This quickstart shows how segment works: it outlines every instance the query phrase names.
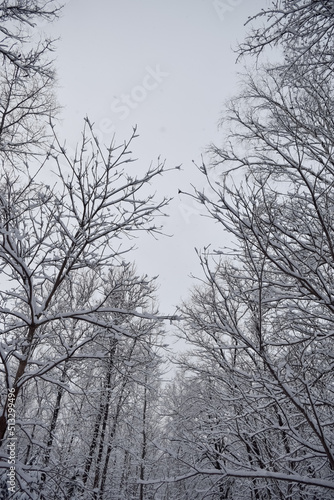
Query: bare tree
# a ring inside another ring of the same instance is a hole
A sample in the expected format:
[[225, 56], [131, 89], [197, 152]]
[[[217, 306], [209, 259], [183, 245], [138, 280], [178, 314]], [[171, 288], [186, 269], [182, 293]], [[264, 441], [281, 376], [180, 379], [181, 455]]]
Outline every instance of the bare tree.
[[60, 12], [60, 8], [55, 1], [26, 1], [4, 0], [0, 6], [0, 53], [2, 57], [2, 63], [0, 73], [0, 154], [2, 161], [6, 161], [7, 167], [17, 171], [20, 164], [44, 154], [48, 148], [52, 139], [49, 121], [56, 116], [58, 106], [55, 99], [53, 86], [55, 78], [55, 73], [51, 56], [53, 49], [53, 41], [47, 38], [42, 30], [36, 26], [42, 21], [51, 21], [57, 18]]
[[[56, 138], [52, 149], [45, 159], [42, 168], [30, 167], [19, 172], [10, 172], [3, 166], [0, 192], [1, 208], [1, 271], [6, 280], [1, 289], [1, 368], [3, 387], [2, 397], [1, 440], [5, 435], [7, 424], [7, 401], [8, 389], [13, 389], [16, 399], [24, 386], [35, 378], [52, 381], [52, 373], [69, 359], [81, 356], [87, 345], [102, 337], [113, 339], [123, 337], [136, 338], [146, 334], [133, 331], [118, 319], [129, 315], [148, 320], [158, 317], [155, 311], [147, 312], [128, 306], [115, 305], [109, 298], [118, 291], [112, 287], [105, 293], [108, 277], [108, 269], [124, 264], [125, 253], [130, 249], [122, 246], [122, 239], [129, 238], [136, 231], [161, 232], [153, 220], [154, 216], [162, 214], [168, 200], [155, 201], [145, 188], [153, 178], [164, 171], [164, 164], [159, 162], [139, 176], [134, 170], [129, 148], [131, 142], [136, 135], [135, 129], [129, 141], [118, 147], [113, 145], [104, 152], [95, 137], [88, 119], [81, 143], [74, 158], [70, 159]], [[39, 177], [50, 164], [58, 169], [58, 182], [53, 186], [47, 186]], [[83, 273], [91, 273], [91, 286], [86, 283], [80, 304], [72, 301], [83, 285]], [[70, 338], [67, 333], [73, 328], [80, 333]]]
[[[159, 316], [156, 307], [146, 308], [146, 302], [152, 300], [152, 279], [136, 276], [126, 261], [128, 251], [132, 249], [131, 238], [140, 230], [154, 235], [161, 233], [161, 226], [155, 222], [168, 203], [167, 198], [157, 201], [149, 186], [154, 178], [165, 171], [164, 163], [159, 160], [148, 168], [134, 167], [130, 149], [137, 132], [135, 128], [129, 140], [117, 146], [114, 141], [109, 147], [102, 146], [95, 137], [92, 124], [86, 119], [81, 142], [71, 157], [55, 131], [56, 101], [53, 88], [55, 73], [51, 56], [53, 43], [38, 26], [42, 20], [51, 21], [59, 17], [60, 5], [52, 0], [5, 0], [0, 5], [2, 67], [0, 73], [0, 177], [0, 269], [2, 274], [0, 315], [1, 323], [0, 375], [2, 384], [0, 399], [0, 442], [2, 465], [8, 469], [8, 421], [15, 400], [20, 423], [17, 429], [21, 445], [15, 453], [17, 486], [30, 498], [51, 496], [70, 498], [86, 488], [95, 489], [95, 497], [107, 496], [113, 480], [105, 475], [109, 462], [115, 459], [114, 440], [127, 397], [138, 404], [133, 394], [144, 364], [147, 374], [150, 369], [148, 358], [153, 359], [153, 341], [161, 332], [160, 321], [166, 317]], [[146, 474], [147, 441], [145, 426], [143, 422], [137, 439], [146, 441], [137, 447], [138, 460], [131, 463], [128, 452], [118, 455], [130, 464], [131, 471], [140, 468], [140, 479]], [[90, 446], [80, 438], [83, 416], [89, 405], [96, 406], [87, 423]], [[96, 401], [89, 397], [89, 375], [101, 390]], [[68, 421], [72, 411], [75, 416], [69, 437], [63, 435], [63, 422]], [[141, 383], [147, 403], [149, 387]], [[146, 422], [147, 405], [141, 410], [142, 420]], [[133, 362], [141, 349], [140, 361]], [[73, 449], [81, 452], [80, 460]], [[96, 381], [102, 377], [102, 387]]]
[[57, 106], [53, 91], [53, 77], [42, 75], [26, 76], [21, 69], [11, 66], [4, 66], [0, 75], [1, 96], [0, 103], [0, 154], [2, 159], [7, 162], [8, 167], [17, 170], [18, 158], [22, 163], [32, 156], [42, 157], [49, 146], [52, 136], [49, 124], [50, 118], [55, 116], [57, 112]]
[[2, 0], [0, 7], [0, 19], [1, 23], [0, 30], [1, 35], [0, 54], [3, 56], [4, 64], [13, 66], [18, 71], [22, 71], [27, 75], [37, 74], [52, 77], [54, 76], [54, 71], [52, 67], [52, 62], [49, 57], [50, 51], [53, 50], [53, 40], [45, 38], [36, 32], [36, 24], [42, 20], [45, 20], [50, 22], [57, 18], [60, 13], [61, 7], [58, 2], [51, 0]]
[[[257, 14], [248, 20], [252, 27], [249, 34], [239, 48], [240, 55], [254, 55], [258, 56], [268, 47], [277, 47], [282, 50], [285, 57], [281, 67], [285, 70], [297, 69], [301, 74], [312, 73], [317, 73], [318, 78], [326, 79], [332, 75], [334, 62], [333, 53], [334, 9], [332, 0], [298, 0], [294, 1], [286, 0], [275, 0], [270, 2], [271, 6], [263, 9]], [[264, 19], [265, 23], [259, 23]]]
[[[178, 448], [170, 453], [172, 460], [177, 458], [182, 465], [178, 480], [182, 482], [197, 481], [198, 477], [218, 479], [214, 487], [209, 483], [204, 493], [196, 492], [199, 498], [218, 498], [222, 486], [225, 497], [227, 486], [233, 499], [251, 498], [265, 500], [275, 498], [331, 498], [334, 487], [333, 424], [333, 273], [334, 269], [333, 196], [333, 88], [331, 79], [318, 79], [319, 72], [299, 70], [292, 56], [298, 56], [298, 47], [283, 68], [268, 68], [246, 78], [243, 91], [233, 100], [226, 111], [223, 125], [228, 134], [223, 147], [211, 146], [212, 163], [209, 168], [204, 162], [199, 168], [207, 179], [207, 188], [192, 195], [207, 208], [209, 214], [228, 234], [230, 246], [202, 254], [201, 259], [204, 274], [203, 285], [198, 287], [191, 301], [182, 308], [187, 320], [182, 328], [183, 334], [194, 346], [193, 354], [181, 360], [182, 366], [199, 385], [189, 409], [183, 402], [182, 420], [171, 427], [178, 429], [176, 440]], [[206, 408], [210, 408], [214, 424], [210, 427]], [[203, 400], [196, 400], [196, 393], [204, 393]], [[187, 417], [192, 418], [193, 425], [189, 429]], [[209, 399], [209, 386], [215, 395]]]
[[[151, 434], [149, 423], [152, 418], [150, 413], [151, 402], [157, 393], [156, 388], [159, 383], [158, 365], [160, 361], [157, 351], [163, 333], [161, 321], [136, 317], [130, 313], [113, 313], [113, 320], [127, 330], [128, 336], [100, 335], [80, 349], [72, 357], [57, 365], [44, 376], [31, 378], [21, 389], [16, 406], [20, 421], [16, 434], [18, 441], [17, 464], [22, 463], [29, 476], [29, 481], [22, 482], [22, 489], [43, 498], [103, 498], [126, 495], [129, 490], [138, 491], [141, 467], [149, 475], [151, 460], [155, 451], [150, 444]], [[152, 312], [154, 283], [145, 277], [136, 276], [133, 266], [111, 268], [105, 284], [105, 293], [108, 297], [108, 305], [118, 309], [132, 311], [141, 307]], [[72, 322], [66, 321], [61, 324], [45, 325], [43, 336], [49, 339], [36, 348], [35, 356], [44, 359], [56, 359], [62, 352], [64, 344], [73, 345], [93, 332], [79, 321]], [[63, 298], [67, 306], [83, 306], [96, 285], [95, 275], [91, 272], [82, 277], [80, 286], [67, 291]], [[146, 406], [142, 400], [143, 391], [147, 395]], [[128, 455], [126, 470], [121, 466]], [[145, 444], [144, 460], [143, 455], [143, 440]]]

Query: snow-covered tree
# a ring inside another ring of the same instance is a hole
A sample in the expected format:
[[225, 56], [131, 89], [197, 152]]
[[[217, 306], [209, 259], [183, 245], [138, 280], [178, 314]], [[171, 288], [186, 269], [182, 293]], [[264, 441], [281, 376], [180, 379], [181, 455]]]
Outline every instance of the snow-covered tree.
[[[86, 132], [75, 157], [70, 159], [60, 145], [55, 144], [40, 168], [34, 173], [32, 168], [15, 172], [2, 168], [2, 184], [0, 188], [1, 210], [1, 271], [6, 280], [1, 289], [2, 347], [1, 351], [3, 391], [2, 399], [1, 440], [5, 435], [7, 424], [7, 391], [12, 388], [17, 398], [22, 388], [36, 378], [50, 380], [55, 369], [71, 358], [80, 358], [90, 342], [96, 342], [102, 337], [116, 340], [120, 337], [140, 338], [141, 332], [133, 332], [118, 318], [129, 315], [148, 320], [155, 315], [130, 306], [115, 305], [108, 299], [115, 293], [112, 288], [105, 294], [109, 268], [121, 265], [128, 247], [121, 247], [121, 237], [130, 236], [135, 230], [160, 231], [153, 221], [153, 215], [161, 212], [167, 200], [156, 202], [147, 192], [141, 197], [137, 194], [153, 177], [161, 173], [164, 167], [161, 163], [139, 176], [131, 170], [132, 164], [129, 154], [129, 145], [136, 132], [131, 139], [119, 148], [112, 146], [104, 153], [94, 137], [88, 140]], [[52, 164], [58, 168], [58, 184], [47, 186], [38, 176]], [[91, 283], [82, 283], [84, 273], [90, 272]], [[60, 156], [66, 159], [68, 168], [60, 165]], [[84, 289], [79, 304], [75, 299], [80, 293], [80, 287]]]
[[[85, 346], [77, 353], [51, 369], [47, 377], [34, 378], [23, 387], [17, 400], [17, 411], [20, 416], [20, 427], [16, 433], [20, 444], [18, 458], [31, 477], [24, 489], [32, 495], [38, 491], [41, 498], [83, 498], [88, 499], [127, 498], [130, 490], [140, 495], [140, 490], [149, 491], [150, 486], [139, 485], [140, 480], [149, 476], [156, 450], [151, 444], [155, 431], [155, 414], [154, 409], [159, 389], [159, 367], [161, 363], [158, 351], [162, 333], [161, 322], [153, 319], [135, 318], [131, 312], [127, 315], [122, 312], [114, 314], [114, 320], [127, 331], [128, 336], [101, 335]], [[104, 291], [108, 304], [121, 311], [139, 308], [152, 312], [154, 285], [145, 277], [138, 277], [132, 266], [120, 267], [109, 272]], [[65, 339], [72, 344], [79, 338], [83, 339], [89, 331], [80, 322], [68, 323], [64, 322], [60, 329], [53, 325], [49, 337], [48, 356], [61, 351]], [[93, 290], [95, 285], [94, 274], [81, 280], [81, 289], [67, 294], [67, 301], [74, 296], [77, 303], [81, 301], [89, 288]]]
[[334, 62], [333, 54], [334, 50], [333, 40], [334, 24], [334, 13], [333, 2], [329, 0], [272, 0], [257, 14], [247, 20], [251, 27], [248, 35], [240, 46], [240, 55], [254, 55], [258, 56], [264, 52], [266, 48], [278, 48], [283, 51], [284, 60], [279, 67], [285, 71], [297, 71], [303, 74], [316, 73], [319, 79], [324, 80], [331, 78]]
[[[181, 333], [193, 346], [192, 353], [179, 361], [186, 374], [179, 415], [171, 424], [177, 445], [170, 452], [171, 459], [180, 463], [180, 473], [171, 475], [189, 488], [190, 478], [197, 486], [193, 498], [273, 499], [278, 498], [332, 498], [334, 486], [333, 311], [334, 236], [333, 157], [334, 130], [333, 113], [333, 82], [330, 76], [333, 52], [329, 38], [333, 17], [331, 2], [275, 2], [275, 9], [271, 12], [273, 24], [248, 39], [253, 52], [274, 41], [276, 34], [286, 52], [282, 65], [260, 69], [252, 76], [245, 77], [243, 90], [230, 104], [224, 115], [223, 130], [227, 134], [222, 147], [211, 146], [212, 165], [201, 164], [200, 169], [207, 179], [207, 188], [192, 195], [207, 208], [209, 214], [224, 230], [222, 237], [230, 241], [228, 247], [202, 252], [203, 283], [195, 289], [192, 299], [182, 307], [186, 320]], [[315, 30], [307, 32], [306, 15], [318, 18]], [[306, 41], [303, 49], [296, 42], [298, 37]], [[308, 54], [311, 66], [306, 68]]]
[[[129, 149], [136, 136], [135, 128], [129, 140], [117, 145], [114, 141], [107, 147], [99, 143], [91, 123], [86, 118], [81, 141], [71, 155], [56, 132], [55, 115], [57, 108], [53, 90], [55, 75], [51, 57], [52, 43], [36, 25], [42, 20], [53, 20], [59, 15], [59, 3], [49, 0], [6, 1], [0, 5], [2, 66], [0, 72], [0, 270], [2, 278], [0, 288], [1, 345], [0, 350], [0, 453], [2, 464], [8, 470], [8, 418], [12, 416], [13, 398], [16, 405], [16, 430], [20, 445], [15, 451], [17, 488], [30, 498], [58, 495], [68, 498], [88, 488], [100, 499], [110, 482], [105, 474], [111, 454], [113, 427], [118, 426], [119, 416], [110, 422], [111, 411], [124, 415], [125, 393], [133, 395], [137, 386], [145, 402], [150, 383], [144, 380], [155, 363], [154, 342], [162, 330], [156, 308], [146, 306], [152, 299], [152, 281], [145, 277], [138, 277], [126, 261], [132, 236], [137, 232], [160, 233], [161, 226], [155, 222], [168, 203], [167, 199], [156, 200], [149, 187], [152, 180], [165, 171], [164, 163], [159, 160], [148, 168], [135, 166]], [[145, 428], [147, 405], [140, 408], [142, 444], [137, 448], [136, 481], [145, 478], [147, 445]], [[89, 407], [94, 409], [86, 423], [88, 441], [83, 443], [80, 429]], [[140, 373], [132, 383], [135, 367]], [[94, 397], [85, 395], [93, 388]], [[96, 387], [89, 387], [89, 376]], [[80, 450], [81, 458], [72, 453]]]
[[16, 170], [19, 158], [21, 162], [26, 161], [28, 156], [35, 155], [42, 155], [50, 141], [50, 131], [48, 127], [49, 120], [55, 117], [57, 106], [53, 88], [55, 77], [55, 72], [52, 59], [52, 52], [54, 48], [53, 40], [47, 38], [42, 29], [38, 29], [38, 24], [56, 19], [61, 11], [58, 3], [52, 0], [3, 0], [0, 6], [0, 53], [2, 61], [0, 72], [0, 158], [7, 162], [7, 167]]
[[0, 30], [1, 41], [0, 52], [3, 58], [4, 65], [14, 66], [17, 70], [25, 72], [26, 76], [31, 76], [35, 74], [54, 76], [54, 71], [50, 57], [50, 52], [54, 48], [52, 39], [45, 37], [41, 30], [38, 30], [38, 25], [45, 21], [50, 22], [57, 18], [60, 13], [61, 7], [58, 1], [52, 0], [2, 0], [0, 7], [0, 19], [1, 23]]

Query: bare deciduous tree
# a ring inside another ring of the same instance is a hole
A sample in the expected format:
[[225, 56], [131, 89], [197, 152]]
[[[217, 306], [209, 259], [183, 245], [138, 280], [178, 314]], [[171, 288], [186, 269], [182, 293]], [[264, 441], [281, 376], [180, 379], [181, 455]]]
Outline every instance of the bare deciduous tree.
[[[134, 301], [133, 305], [117, 305], [110, 299], [118, 291], [110, 286], [107, 294], [108, 270], [124, 264], [125, 253], [130, 249], [121, 245], [125, 238], [130, 238], [135, 231], [161, 232], [153, 220], [156, 215], [160, 215], [169, 200], [155, 201], [145, 188], [153, 178], [164, 171], [164, 164], [158, 162], [157, 167], [151, 167], [140, 176], [135, 172], [129, 149], [131, 142], [136, 135], [134, 131], [130, 140], [118, 147], [112, 146], [104, 152], [94, 137], [91, 125], [87, 120], [81, 146], [73, 159], [68, 157], [65, 150], [56, 140], [42, 167], [33, 173], [33, 168], [11, 173], [3, 166], [0, 192], [1, 208], [1, 271], [6, 280], [1, 289], [1, 368], [3, 387], [2, 397], [1, 440], [5, 435], [7, 424], [7, 389], [13, 389], [17, 397], [24, 386], [35, 378], [51, 381], [54, 370], [73, 358], [80, 359], [88, 344], [103, 338], [116, 339], [123, 336], [131, 338], [145, 336], [145, 329], [133, 331], [119, 318], [130, 315], [149, 320], [157, 317], [156, 312], [143, 312]], [[48, 186], [39, 177], [49, 165], [58, 168], [58, 180], [54, 186]], [[91, 273], [90, 284], [82, 282], [83, 273]], [[131, 279], [128, 286], [134, 289], [135, 283]], [[72, 330], [78, 333], [69, 337], [68, 332]], [[77, 302], [72, 298], [79, 297], [83, 297]]]
[[[297, 71], [301, 74], [317, 73], [318, 78], [325, 79], [330, 78], [333, 71], [334, 60], [333, 55], [334, 9], [331, 0], [275, 0], [270, 2], [270, 7], [265, 8], [247, 21], [255, 24], [239, 49], [241, 55], [249, 54], [259, 56], [266, 47], [277, 47], [283, 50], [285, 58], [281, 66], [284, 70]], [[264, 18], [265, 22], [257, 26]]]
[[34, 74], [44, 75], [50, 77], [54, 77], [54, 71], [52, 67], [52, 62], [49, 58], [50, 51], [53, 50], [53, 40], [45, 38], [36, 32], [36, 24], [44, 20], [50, 22], [57, 18], [60, 13], [61, 8], [58, 2], [51, 0], [2, 0], [0, 7], [0, 20], [1, 24], [0, 29], [1, 36], [0, 53], [3, 57], [5, 65], [10, 65], [30, 76]]
[[[333, 301], [334, 245], [333, 148], [334, 126], [332, 110], [334, 99], [331, 81], [318, 80], [317, 74], [270, 68], [246, 80], [243, 92], [232, 102], [226, 115], [226, 124], [231, 126], [224, 148], [211, 147], [213, 167], [199, 166], [208, 181], [208, 189], [196, 192], [195, 196], [229, 235], [230, 249], [225, 248], [202, 256], [205, 284], [194, 293], [193, 300], [183, 308], [187, 320], [182, 332], [195, 347], [194, 356], [185, 358], [182, 363], [208, 394], [214, 379], [213, 418], [223, 415], [222, 422], [216, 421], [211, 430], [205, 407], [195, 418], [193, 429], [185, 434], [178, 454], [183, 467], [180, 479], [202, 476], [216, 478], [218, 485], [227, 488], [228, 480], [237, 482], [237, 487], [231, 498], [254, 498], [264, 500], [276, 498], [331, 498], [334, 487], [333, 370]], [[194, 396], [191, 412], [199, 407]]]

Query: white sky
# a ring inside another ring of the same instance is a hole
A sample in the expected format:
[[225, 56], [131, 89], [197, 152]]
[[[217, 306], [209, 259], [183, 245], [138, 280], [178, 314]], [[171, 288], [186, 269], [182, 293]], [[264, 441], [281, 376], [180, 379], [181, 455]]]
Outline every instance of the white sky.
[[[52, 26], [52, 32], [61, 39], [57, 42], [56, 63], [59, 84], [58, 97], [62, 107], [62, 131], [69, 147], [74, 147], [80, 136], [84, 116], [88, 116], [95, 124], [101, 139], [108, 144], [113, 128], [119, 143], [129, 137], [133, 126], [137, 124], [139, 136], [132, 149], [139, 159], [137, 168], [142, 168], [158, 157], [165, 158], [167, 167], [171, 168], [182, 163], [182, 171], [175, 170], [158, 179], [151, 188], [159, 194], [174, 198], [168, 209], [169, 217], [164, 222], [166, 233], [173, 234], [173, 238], [161, 237], [156, 241], [151, 237], [141, 236], [136, 243], [139, 249], [130, 257], [137, 262], [137, 271], [153, 276], [158, 275], [160, 308], [162, 313], [172, 313], [182, 297], [186, 298], [192, 283], [189, 274], [201, 276], [201, 269], [194, 248], [202, 248], [211, 243], [215, 249], [227, 243], [221, 228], [208, 219], [201, 217], [198, 207], [187, 197], [178, 195], [178, 190], [191, 191], [191, 184], [203, 186], [203, 180], [191, 161], [200, 163], [201, 155], [210, 142], [220, 143], [222, 139], [217, 127], [225, 100], [235, 93], [238, 79], [237, 73], [243, 66], [235, 64], [236, 55], [232, 50], [237, 40], [242, 41], [246, 30], [243, 26], [248, 17], [267, 5], [268, 0], [143, 0], [68, 0], [65, 5], [61, 19]], [[130, 104], [124, 103], [130, 97]]]

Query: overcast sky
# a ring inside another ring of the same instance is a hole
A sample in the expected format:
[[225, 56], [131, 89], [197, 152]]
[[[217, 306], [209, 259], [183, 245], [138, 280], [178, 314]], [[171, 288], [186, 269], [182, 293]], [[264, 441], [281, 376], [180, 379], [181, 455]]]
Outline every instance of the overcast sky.
[[225, 101], [236, 91], [242, 65], [235, 63], [236, 55], [232, 49], [243, 39], [246, 29], [244, 25], [248, 17], [267, 5], [268, 0], [107, 0], [66, 0], [61, 18], [52, 28], [52, 32], [61, 39], [57, 42], [56, 63], [58, 75], [58, 97], [61, 105], [62, 131], [70, 148], [79, 140], [84, 116], [88, 115], [95, 124], [99, 137], [107, 144], [115, 131], [119, 143], [130, 136], [133, 125], [137, 125], [139, 136], [133, 148], [135, 156], [139, 158], [138, 167], [147, 166], [160, 155], [169, 169], [182, 163], [182, 171], [176, 170], [159, 179], [152, 187], [158, 194], [174, 198], [168, 210], [169, 218], [164, 221], [165, 231], [174, 237], [161, 237], [157, 240], [144, 236], [137, 239], [138, 250], [128, 257], [136, 261], [138, 272], [158, 277], [161, 312], [172, 313], [181, 298], [186, 298], [192, 283], [189, 274], [202, 275], [194, 247], [200, 249], [211, 243], [216, 248], [225, 244], [226, 237], [221, 228], [208, 219], [202, 217], [198, 207], [189, 198], [178, 194], [178, 189], [191, 192], [191, 184], [203, 186], [203, 180], [191, 161], [201, 162], [201, 156], [210, 142], [221, 143], [222, 138], [217, 127]]

